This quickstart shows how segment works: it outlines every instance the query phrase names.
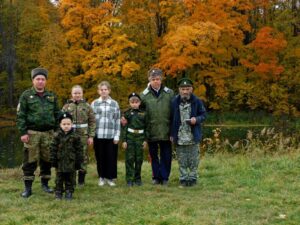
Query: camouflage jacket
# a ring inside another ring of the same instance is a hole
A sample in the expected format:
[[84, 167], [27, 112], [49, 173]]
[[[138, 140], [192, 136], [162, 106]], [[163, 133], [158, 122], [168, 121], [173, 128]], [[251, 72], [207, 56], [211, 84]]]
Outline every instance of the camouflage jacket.
[[17, 111], [17, 126], [22, 136], [26, 134], [28, 130], [45, 131], [58, 128], [58, 123], [57, 119], [60, 111], [58, 106], [57, 99], [56, 95], [52, 92], [45, 90], [45, 91], [42, 97], [38, 96], [36, 91], [33, 87], [25, 91], [24, 91], [19, 100], [19, 103]]
[[[95, 117], [93, 110], [89, 104], [84, 100], [82, 100], [78, 102], [76, 102], [72, 100], [68, 100], [67, 105], [66, 103], [63, 107], [61, 111], [68, 112], [72, 115], [73, 119], [74, 129], [75, 127], [76, 132], [82, 135], [86, 135], [89, 137], [94, 137], [95, 135], [95, 130], [96, 126]], [[80, 127], [82, 125], [86, 127], [80, 128]]]
[[162, 86], [160, 90], [160, 93], [158, 97], [155, 94], [152, 88], [148, 87], [141, 93], [142, 105], [145, 109], [147, 114], [146, 123], [146, 130], [148, 142], [149, 141], [169, 140], [170, 127], [170, 123], [171, 101], [174, 96], [174, 91], [166, 87]]
[[126, 126], [122, 126], [121, 138], [122, 142], [135, 141], [145, 141], [146, 139], [146, 113], [143, 111], [139, 109], [128, 109], [128, 110], [124, 112], [123, 116], [126, 118], [127, 122]]
[[51, 142], [50, 153], [50, 161], [53, 167], [57, 168], [58, 173], [59, 172], [72, 172], [76, 170], [74, 169], [80, 169], [81, 162], [82, 164], [83, 162], [83, 146], [80, 139], [80, 136], [75, 133], [73, 129], [66, 134], [65, 132], [60, 129], [55, 135], [52, 144]]

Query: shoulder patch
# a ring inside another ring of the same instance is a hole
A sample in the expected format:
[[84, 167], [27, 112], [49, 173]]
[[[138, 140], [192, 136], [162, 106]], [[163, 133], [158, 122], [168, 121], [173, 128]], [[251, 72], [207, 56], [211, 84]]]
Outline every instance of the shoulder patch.
[[167, 93], [170, 93], [171, 91], [172, 90], [166, 87], [165, 86], [163, 90]]
[[149, 93], [149, 89], [147, 87], [142, 93], [143, 95], [147, 95]]

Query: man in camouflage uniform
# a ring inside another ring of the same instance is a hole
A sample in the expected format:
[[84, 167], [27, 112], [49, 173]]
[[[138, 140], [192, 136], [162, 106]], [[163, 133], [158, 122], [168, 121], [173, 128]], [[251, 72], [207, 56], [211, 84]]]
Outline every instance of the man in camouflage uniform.
[[202, 101], [193, 94], [192, 95], [193, 88], [192, 86], [193, 84], [191, 80], [187, 78], [183, 78], [178, 82], [179, 88], [179, 94], [172, 101], [171, 113], [172, 117], [171, 135], [171, 139], [176, 145], [176, 150], [179, 166], [179, 170], [180, 176], [179, 178], [180, 186], [192, 186], [196, 184], [198, 176], [199, 154], [199, 143], [201, 139], [202, 134], [201, 129], [201, 123], [205, 120], [206, 116], [206, 111]]
[[34, 173], [39, 162], [42, 189], [48, 193], [54, 192], [49, 188], [48, 183], [51, 176], [50, 149], [49, 148], [53, 137], [54, 129], [58, 127], [57, 119], [59, 112], [59, 108], [57, 102], [57, 98], [55, 94], [45, 89], [48, 76], [48, 70], [41, 68], [36, 68], [31, 71], [31, 76], [33, 87], [23, 92], [20, 98], [17, 113], [17, 126], [21, 135], [21, 140], [24, 144], [24, 156], [22, 169], [24, 177], [25, 189], [21, 196], [27, 199], [32, 193], [32, 183], [34, 179]]
[[[147, 114], [146, 123], [147, 140], [149, 147], [149, 151], [151, 159], [152, 171], [152, 183], [156, 185], [157, 184], [167, 185], [171, 169], [172, 153], [172, 148], [169, 134], [170, 128], [170, 124], [171, 100], [174, 96], [174, 92], [170, 89], [162, 85], [162, 70], [153, 68], [148, 73], [149, 86], [141, 93], [142, 104], [145, 108]], [[158, 148], [160, 148], [160, 159], [158, 156]]]
[[51, 150], [50, 159], [52, 166], [56, 168], [56, 183], [55, 194], [57, 199], [62, 199], [62, 194], [65, 190], [65, 197], [68, 201], [72, 199], [72, 194], [74, 191], [74, 179], [73, 179], [76, 169], [80, 169], [83, 161], [83, 147], [79, 135], [74, 132], [74, 128], [72, 128], [72, 116], [66, 112], [61, 115], [59, 119], [60, 125], [60, 129], [55, 135], [53, 142], [51, 144]]
[[129, 187], [134, 185], [140, 186], [142, 185], [141, 176], [141, 169], [143, 161], [143, 151], [146, 147], [145, 121], [146, 113], [140, 109], [141, 100], [139, 95], [135, 93], [131, 93], [128, 98], [129, 99], [130, 109], [124, 112], [124, 117], [127, 121], [126, 125], [122, 127], [121, 139], [122, 141], [122, 146], [126, 151], [125, 155], [126, 161], [125, 160], [126, 168], [126, 180]]
[[[84, 161], [81, 168], [78, 172], [78, 185], [82, 187], [85, 182], [85, 176], [87, 172], [87, 165], [89, 160], [88, 153], [88, 145], [93, 145], [93, 139], [95, 135], [95, 130], [96, 126], [95, 117], [93, 110], [89, 104], [83, 98], [83, 90], [80, 85], [73, 86], [71, 91], [72, 99], [68, 100], [67, 104], [64, 105], [62, 110], [71, 114], [73, 118], [73, 127], [75, 132], [81, 137], [81, 141], [83, 145], [83, 149]], [[76, 183], [76, 173], [74, 176], [74, 183]]]

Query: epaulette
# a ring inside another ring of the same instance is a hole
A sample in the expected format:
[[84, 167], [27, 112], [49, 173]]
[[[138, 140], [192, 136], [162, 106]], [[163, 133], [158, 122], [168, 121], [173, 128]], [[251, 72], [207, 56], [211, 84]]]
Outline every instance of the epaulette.
[[147, 87], [142, 93], [144, 94], [142, 95], [147, 95], [149, 93], [149, 89]]
[[165, 88], [163, 89], [166, 93], [170, 93], [171, 91], [172, 90], [167, 87], [163, 87]]

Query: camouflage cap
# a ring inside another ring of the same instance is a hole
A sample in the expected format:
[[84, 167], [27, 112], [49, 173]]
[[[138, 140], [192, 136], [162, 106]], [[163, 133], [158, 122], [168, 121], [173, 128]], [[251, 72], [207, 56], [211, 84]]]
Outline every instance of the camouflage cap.
[[148, 71], [148, 77], [161, 76], [162, 76], [163, 73], [161, 69], [155, 68], [151, 69]]
[[180, 79], [178, 83], [178, 86], [181, 87], [192, 87], [193, 85], [192, 79], [191, 81], [189, 78], [183, 77], [185, 78]]
[[36, 76], [41, 75], [45, 76], [46, 80], [48, 77], [48, 70], [47, 70], [43, 68], [34, 68], [31, 72], [31, 79], [33, 80]]

